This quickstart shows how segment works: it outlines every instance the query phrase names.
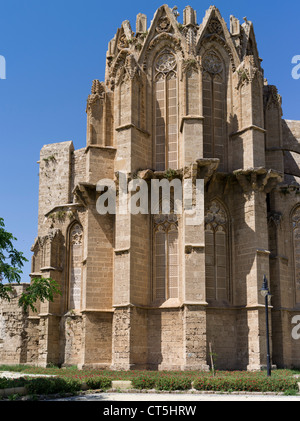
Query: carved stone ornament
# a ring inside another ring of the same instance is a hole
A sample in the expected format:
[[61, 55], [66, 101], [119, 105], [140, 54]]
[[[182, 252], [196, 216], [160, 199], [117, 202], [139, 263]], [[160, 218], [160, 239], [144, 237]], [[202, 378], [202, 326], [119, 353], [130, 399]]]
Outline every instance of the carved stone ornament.
[[300, 205], [294, 212], [292, 217], [293, 227], [295, 229], [300, 227]]
[[259, 77], [261, 79], [263, 78], [262, 73], [255, 65], [255, 61], [253, 56], [246, 56], [244, 59], [243, 63], [241, 64], [237, 70], [239, 80], [238, 83], [237, 89], [246, 84], [252, 83], [254, 81], [255, 77]]
[[73, 228], [71, 232], [71, 244], [76, 245], [81, 245], [82, 243], [82, 239], [83, 235], [81, 226], [78, 224], [76, 224]]
[[120, 37], [118, 41], [118, 48], [120, 49], [124, 49], [129, 47], [129, 43], [127, 38], [124, 32]]
[[[269, 224], [273, 223], [277, 228], [280, 226], [283, 216], [282, 213], [278, 212], [271, 211], [273, 212], [268, 213], [268, 222]], [[300, 218], [300, 212], [299, 214], [299, 220]]]
[[223, 68], [223, 66], [221, 61], [217, 55], [213, 52], [209, 52], [204, 58], [202, 64], [204, 70], [211, 74], [218, 74], [222, 72]]
[[166, 16], [162, 16], [158, 21], [157, 28], [156, 26], [156, 31], [160, 33], [165, 32], [169, 32], [171, 28], [171, 23], [168, 17]]
[[282, 105], [282, 97], [279, 95], [277, 87], [273, 85], [268, 85], [264, 87], [264, 96], [265, 106], [269, 109], [273, 107], [280, 108]]
[[138, 70], [138, 65], [133, 55], [128, 55], [126, 58], [125, 64], [125, 68], [128, 75], [129, 75], [130, 79], [133, 79], [136, 74], [137, 74]]
[[223, 31], [222, 25], [218, 19], [212, 19], [209, 23], [207, 29], [208, 33], [210, 34], [214, 34], [221, 35]]
[[168, 215], [162, 214], [156, 215], [155, 214], [153, 218], [155, 226], [155, 231], [162, 231], [166, 232], [170, 230], [171, 229], [177, 229], [178, 223], [177, 215], [172, 213]]
[[176, 69], [176, 65], [177, 65], [175, 56], [171, 53], [167, 51], [165, 52], [159, 56], [158, 60], [156, 62], [156, 71], [159, 72], [163, 73], [167, 73]]

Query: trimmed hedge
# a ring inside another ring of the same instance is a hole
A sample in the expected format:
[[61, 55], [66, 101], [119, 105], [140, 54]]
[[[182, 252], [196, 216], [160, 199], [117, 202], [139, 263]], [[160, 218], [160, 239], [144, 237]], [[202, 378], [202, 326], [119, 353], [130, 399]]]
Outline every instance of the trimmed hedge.
[[276, 378], [263, 378], [258, 376], [255, 378], [251, 378], [243, 377], [239, 378], [217, 377], [202, 377], [197, 379], [193, 382], [193, 386], [196, 390], [203, 391], [237, 391], [260, 392], [283, 392], [289, 390], [298, 391], [298, 387], [297, 382], [295, 378], [288, 378], [284, 379]]

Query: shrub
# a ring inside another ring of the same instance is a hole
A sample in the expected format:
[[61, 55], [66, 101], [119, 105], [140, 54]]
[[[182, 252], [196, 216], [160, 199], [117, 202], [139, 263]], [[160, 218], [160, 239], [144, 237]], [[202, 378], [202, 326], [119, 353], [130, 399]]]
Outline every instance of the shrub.
[[151, 389], [155, 388], [155, 379], [149, 376], [145, 375], [138, 375], [138, 376], [132, 379], [132, 385], [134, 389], [141, 389], [139, 390], [146, 389]]
[[27, 391], [31, 394], [46, 394], [67, 393], [74, 393], [81, 389], [81, 383], [77, 380], [72, 379], [56, 378], [36, 378], [28, 381], [28, 384], [26, 384]]
[[21, 387], [25, 386], [26, 382], [26, 379], [22, 378], [15, 379], [1, 378], [0, 379], [0, 389], [7, 389], [12, 388]]
[[191, 389], [191, 379], [187, 377], [186, 377], [165, 376], [167, 377], [161, 377], [157, 379], [156, 383], [156, 387], [158, 390], [173, 391], [182, 390], [186, 390]]
[[102, 376], [98, 376], [100, 377], [92, 377], [88, 379], [87, 379], [86, 383], [89, 389], [100, 389], [105, 390], [110, 388], [111, 386], [111, 379], [107, 378], [109, 377]]

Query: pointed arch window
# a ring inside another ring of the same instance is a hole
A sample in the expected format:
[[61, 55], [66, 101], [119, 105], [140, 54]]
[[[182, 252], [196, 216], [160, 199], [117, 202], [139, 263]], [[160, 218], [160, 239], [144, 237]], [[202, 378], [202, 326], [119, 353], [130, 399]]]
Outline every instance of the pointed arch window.
[[205, 220], [205, 256], [206, 278], [206, 294], [207, 300], [222, 301], [227, 301], [230, 299], [229, 294], [230, 255], [229, 248], [229, 228], [227, 212], [226, 211], [222, 204], [214, 200], [206, 211]]
[[159, 300], [166, 300], [170, 298], [177, 298], [179, 290], [179, 263], [178, 230], [178, 223], [176, 215], [171, 214], [169, 215], [155, 215], [153, 219], [154, 225], [154, 239], [153, 243], [154, 247], [153, 259], [154, 263], [154, 299]]
[[225, 73], [223, 63], [217, 54], [213, 51], [209, 51], [203, 58], [202, 62], [203, 70], [203, 106], [204, 126], [203, 130], [204, 138], [204, 158], [216, 158], [220, 159], [220, 170], [227, 170], [227, 152], [226, 129], [226, 96]]
[[69, 286], [68, 309], [80, 310], [81, 306], [81, 293], [82, 271], [83, 249], [83, 231], [81, 226], [79, 223], [75, 223], [70, 227], [69, 236]]
[[170, 50], [164, 50], [158, 57], [155, 62], [154, 67], [154, 122], [155, 148], [155, 170], [178, 169], [178, 98], [177, 75], [177, 63], [175, 55]]

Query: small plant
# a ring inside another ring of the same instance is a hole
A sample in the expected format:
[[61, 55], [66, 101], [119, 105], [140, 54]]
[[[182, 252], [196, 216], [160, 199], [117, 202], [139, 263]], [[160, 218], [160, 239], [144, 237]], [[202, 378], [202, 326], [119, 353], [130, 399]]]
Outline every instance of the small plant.
[[288, 389], [284, 391], [284, 395], [287, 396], [294, 396], [298, 395], [298, 394], [297, 390], [296, 390], [292, 388], [293, 389]]
[[286, 195], [290, 194], [290, 192], [288, 188], [287, 187], [283, 187], [282, 186], [281, 191], [284, 195]]
[[64, 211], [58, 211], [57, 213], [56, 211], [56, 216], [59, 222], [63, 222], [64, 221], [66, 216], [66, 212]]
[[43, 160], [45, 163], [54, 162], [52, 163], [56, 162], [56, 159], [54, 155], [51, 155], [51, 156], [44, 158], [43, 159]]
[[8, 396], [9, 401], [14, 401], [19, 399], [20, 397], [20, 395], [18, 394], [13, 394]]
[[[48, 219], [51, 219], [53, 223], [54, 222], [56, 221], [56, 220], [62, 223], [63, 222], [64, 222], [67, 215], [67, 212], [62, 210], [61, 211], [53, 212], [48, 215]], [[71, 219], [69, 215], [68, 213], [68, 217]]]
[[164, 176], [166, 178], [170, 180], [170, 179], [174, 178], [177, 174], [176, 170], [171, 169], [167, 169], [169, 170], [165, 171]]

